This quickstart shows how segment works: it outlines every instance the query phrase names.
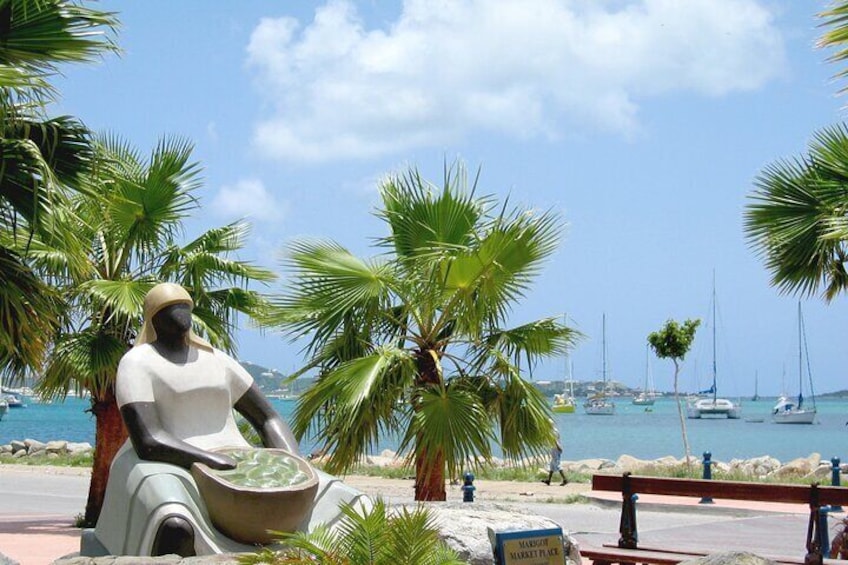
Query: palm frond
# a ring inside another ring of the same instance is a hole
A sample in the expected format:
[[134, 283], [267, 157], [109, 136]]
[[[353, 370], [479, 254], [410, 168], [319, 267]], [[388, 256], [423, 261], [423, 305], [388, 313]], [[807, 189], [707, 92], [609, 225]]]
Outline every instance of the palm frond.
[[9, 379], [16, 379], [23, 375], [25, 371], [37, 369], [43, 361], [53, 334], [59, 329], [60, 320], [59, 307], [60, 298], [57, 292], [41, 280], [25, 263], [20, 256], [10, 249], [0, 246], [0, 373]]
[[369, 508], [348, 503], [342, 504], [340, 508], [342, 517], [334, 530], [322, 525], [310, 533], [277, 533], [283, 548], [276, 551], [265, 549], [253, 555], [240, 556], [239, 563], [246, 565], [333, 564], [393, 565], [400, 563], [407, 565], [459, 565], [463, 563], [454, 552], [439, 539], [437, 526], [430, 512], [422, 506], [412, 510], [405, 508], [396, 511], [390, 508], [383, 499], [378, 497]]
[[124, 318], [140, 318], [142, 313], [144, 298], [147, 292], [156, 284], [156, 280], [134, 280], [124, 279], [114, 280], [92, 279], [83, 282], [76, 287], [79, 292], [85, 294], [98, 310], [106, 310], [117, 316]]
[[388, 177], [379, 186], [384, 208], [379, 214], [390, 226], [391, 235], [379, 241], [381, 245], [391, 248], [399, 258], [412, 258], [422, 254], [428, 255], [439, 249], [462, 248], [472, 243], [478, 223], [490, 204], [490, 198], [475, 198], [473, 189], [468, 188], [466, 171], [462, 163], [456, 162], [451, 168], [446, 167], [443, 186], [441, 191], [422, 178], [417, 169], [410, 169], [404, 173]]
[[[827, 58], [829, 62], [841, 62], [848, 59], [848, 3], [842, 1], [834, 3], [832, 8], [818, 14], [818, 17], [824, 20], [819, 26], [829, 28], [820, 38], [817, 43], [817, 47], [822, 48], [833, 48], [837, 50]], [[836, 78], [843, 78], [848, 75], [848, 70], [842, 70], [836, 74]], [[842, 87], [839, 92], [844, 93], [848, 87]]]
[[399, 426], [398, 413], [406, 408], [397, 406], [413, 379], [414, 367], [411, 356], [407, 352], [386, 347], [381, 348], [371, 355], [346, 362], [319, 377], [316, 383], [301, 396], [292, 419], [292, 429], [297, 438], [302, 438], [310, 429], [317, 432], [316, 439], [332, 453], [327, 468], [330, 473], [344, 472], [358, 462], [360, 455], [371, 449], [376, 445], [380, 432], [396, 432]]
[[825, 286], [825, 298], [829, 300], [848, 287], [843, 285], [844, 260], [848, 238], [848, 168], [839, 160], [848, 155], [848, 130], [844, 125], [825, 129], [815, 135], [808, 156], [792, 160], [782, 160], [767, 166], [755, 180], [755, 188], [745, 212], [745, 229], [749, 242], [772, 274], [772, 284], [782, 292], [813, 295], [821, 286]]
[[128, 348], [125, 341], [113, 335], [99, 331], [94, 327], [74, 334], [61, 336], [57, 341], [46, 365], [41, 379], [36, 383], [36, 391], [44, 398], [59, 398], [64, 399], [71, 390], [78, 394], [88, 390], [94, 399], [100, 399], [113, 389], [116, 372], [119, 361]]
[[511, 364], [517, 367], [525, 367], [532, 372], [538, 362], [543, 358], [561, 355], [574, 347], [584, 336], [576, 330], [560, 324], [557, 318], [548, 318], [506, 329], [496, 329], [483, 337], [479, 344], [472, 347], [469, 357], [473, 370], [483, 370], [491, 360], [492, 351], [496, 351], [510, 360]]
[[286, 293], [271, 299], [273, 307], [266, 322], [271, 325], [285, 323], [286, 332], [295, 335], [312, 334], [316, 344], [323, 344], [332, 339], [350, 316], [371, 320], [382, 312], [389, 299], [393, 282], [393, 274], [389, 265], [361, 260], [340, 246], [331, 242], [300, 241], [293, 244], [285, 266], [290, 274]]
[[459, 475], [465, 465], [471, 464], [477, 466], [482, 461], [488, 462], [491, 458], [492, 427], [487, 412], [479, 397], [465, 388], [446, 386], [427, 386], [416, 391], [412, 398], [416, 406], [411, 424], [407, 429], [398, 449], [401, 454], [411, 449], [415, 456], [424, 453], [442, 453], [448, 470], [454, 478]]
[[546, 452], [551, 443], [550, 407], [547, 400], [539, 389], [520, 377], [515, 370], [503, 370], [501, 374], [502, 382], [496, 402], [499, 433], [499, 439], [505, 458], [516, 460], [525, 460], [530, 457], [536, 457]]
[[89, 62], [105, 53], [118, 51], [113, 35], [119, 24], [114, 13], [93, 10], [65, 0], [1, 0], [0, 5], [0, 66], [12, 69], [20, 69], [33, 80], [23, 86], [16, 82], [7, 83], [3, 86], [18, 86], [21, 93], [34, 90], [37, 97], [52, 94], [43, 78], [59, 73], [59, 64]]

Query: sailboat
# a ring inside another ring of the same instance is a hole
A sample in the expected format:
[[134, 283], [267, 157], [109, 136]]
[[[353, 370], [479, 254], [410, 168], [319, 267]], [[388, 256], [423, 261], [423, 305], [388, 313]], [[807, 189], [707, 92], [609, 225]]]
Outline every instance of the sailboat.
[[615, 412], [615, 404], [607, 397], [607, 380], [606, 357], [605, 324], [605, 313], [602, 319], [602, 371], [603, 385], [602, 390], [589, 397], [583, 405], [586, 415], [613, 415]]
[[[573, 387], [574, 383], [573, 378], [573, 365], [570, 360], [567, 352], [565, 357], [566, 373], [566, 383], [568, 386], [568, 394], [555, 394], [552, 407], [552, 411], [556, 413], [571, 413], [575, 412], [576, 404]], [[567, 324], [567, 314], [563, 322]]]
[[[806, 341], [800, 300], [798, 306], [798, 352], [799, 374], [799, 385], [797, 401], [785, 394], [780, 397], [773, 409], [772, 416], [774, 422], [784, 424], [813, 424], [817, 412], [815, 404], [815, 399], [812, 388], [812, 379], [809, 367], [809, 359], [806, 349]], [[812, 407], [804, 406], [803, 387], [803, 378], [804, 374], [803, 365], [804, 357], [807, 362], [807, 374], [809, 378]]]
[[650, 372], [650, 359], [649, 346], [646, 345], [646, 358], [645, 381], [643, 390], [632, 398], [632, 405], [651, 406], [654, 404], [656, 394], [654, 390]]
[[571, 413], [575, 412], [576, 404], [573, 391], [573, 378], [569, 377], [567, 381], [569, 388], [568, 394], [554, 394], [554, 399], [552, 407], [552, 411], [556, 413]]
[[758, 377], [756, 372], [755, 371], [754, 393], [752, 397], [751, 396], [751, 401], [757, 401], [761, 398], [760, 397], [758, 393]]
[[711, 388], [698, 394], [712, 394], [710, 398], [701, 396], [687, 400], [687, 417], [691, 419], [698, 419], [708, 417], [725, 417], [729, 419], [739, 419], [741, 415], [741, 406], [727, 399], [717, 397], [716, 335], [716, 303], [715, 278], [713, 278], [712, 307], [712, 383]]

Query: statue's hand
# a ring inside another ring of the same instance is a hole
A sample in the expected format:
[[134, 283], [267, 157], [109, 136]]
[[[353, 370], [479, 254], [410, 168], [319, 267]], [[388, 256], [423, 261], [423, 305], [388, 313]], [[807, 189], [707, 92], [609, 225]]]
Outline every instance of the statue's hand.
[[213, 469], [220, 470], [225, 470], [234, 469], [237, 465], [234, 459], [222, 453], [207, 452], [205, 459], [202, 462]]

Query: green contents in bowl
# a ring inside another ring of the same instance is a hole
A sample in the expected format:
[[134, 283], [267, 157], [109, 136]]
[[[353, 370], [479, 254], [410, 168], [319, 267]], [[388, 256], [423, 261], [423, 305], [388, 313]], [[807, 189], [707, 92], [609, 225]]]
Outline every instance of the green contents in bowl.
[[231, 483], [238, 486], [254, 488], [278, 488], [291, 486], [304, 482], [309, 478], [307, 474], [299, 468], [297, 461], [291, 456], [275, 452], [258, 449], [254, 450], [239, 450], [226, 453], [237, 461], [236, 469], [229, 470], [212, 470], [214, 474]]

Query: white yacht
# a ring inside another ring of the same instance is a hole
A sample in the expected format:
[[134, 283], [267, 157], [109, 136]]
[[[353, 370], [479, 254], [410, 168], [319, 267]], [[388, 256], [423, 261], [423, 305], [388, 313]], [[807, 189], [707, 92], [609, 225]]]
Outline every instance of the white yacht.
[[[812, 392], [812, 379], [810, 375], [811, 407], [804, 404], [803, 390], [804, 370], [803, 359], [806, 346], [800, 301], [798, 307], [798, 336], [799, 384], [797, 400], [785, 394], [781, 395], [772, 410], [772, 418], [775, 423], [784, 424], [813, 424], [817, 413], [814, 394]], [[809, 361], [806, 368], [809, 376]]]
[[715, 283], [713, 281], [712, 310], [712, 354], [713, 358], [712, 371], [712, 385], [710, 389], [700, 392], [711, 396], [700, 396], [687, 400], [687, 417], [691, 419], [710, 418], [718, 418], [737, 419], [741, 418], [742, 409], [740, 404], [727, 399], [717, 397], [716, 338], [716, 306]]
[[605, 313], [602, 320], [602, 369], [603, 383], [601, 391], [587, 398], [586, 402], [583, 404], [584, 410], [587, 415], [615, 415], [615, 403], [608, 397], [607, 384], [606, 355], [605, 328]]

